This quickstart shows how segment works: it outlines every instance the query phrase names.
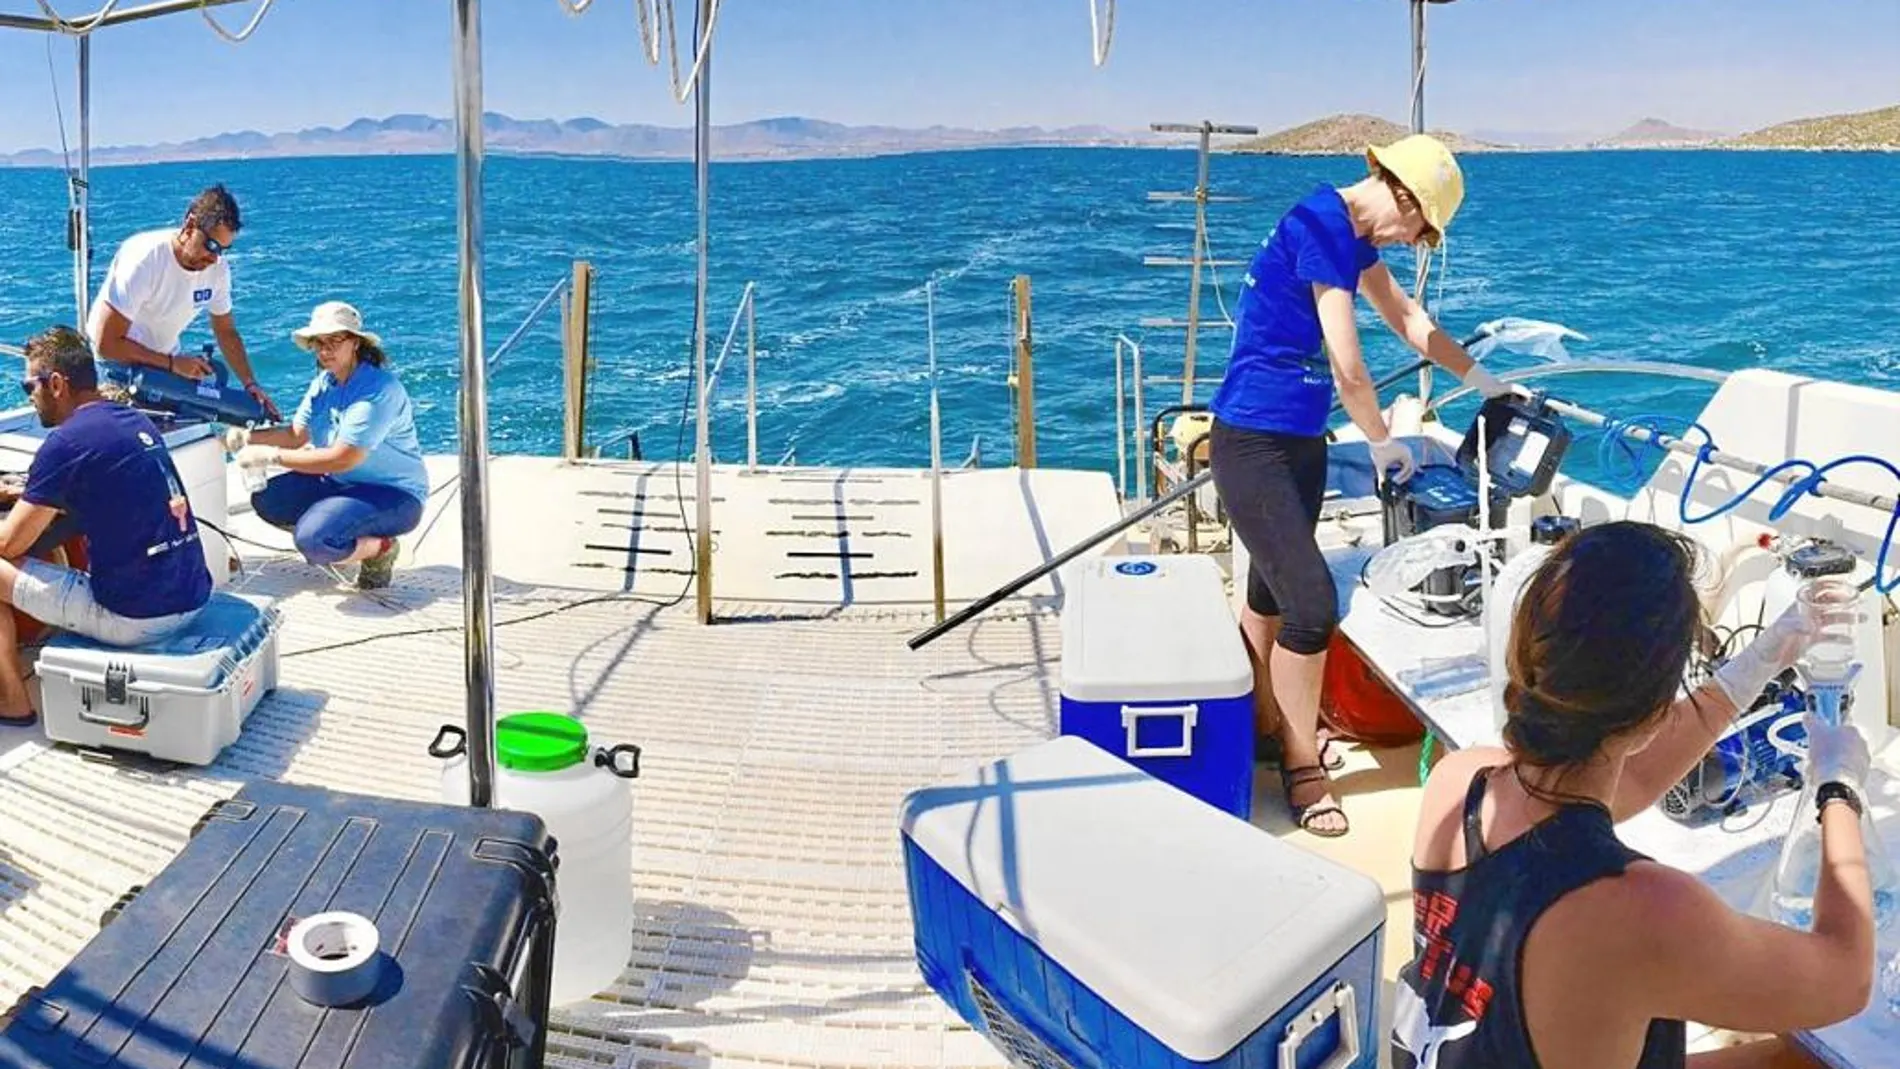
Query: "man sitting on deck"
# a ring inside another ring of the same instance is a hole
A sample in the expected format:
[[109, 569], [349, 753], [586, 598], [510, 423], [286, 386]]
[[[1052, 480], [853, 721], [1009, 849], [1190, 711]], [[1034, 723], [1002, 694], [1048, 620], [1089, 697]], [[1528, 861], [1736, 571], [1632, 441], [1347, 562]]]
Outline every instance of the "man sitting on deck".
[[[0, 600], [33, 618], [110, 645], [134, 646], [157, 641], [189, 623], [209, 600], [213, 582], [201, 548], [199, 530], [175, 466], [157, 427], [143, 413], [100, 396], [93, 354], [82, 335], [68, 327], [52, 327], [26, 345], [27, 374], [21, 383], [44, 426], [52, 428], [33, 458], [24, 487], [0, 526]], [[12, 613], [0, 610], [0, 724], [33, 724], [37, 718], [26, 689]], [[88, 542], [91, 574], [24, 556], [60, 514], [69, 515]]]

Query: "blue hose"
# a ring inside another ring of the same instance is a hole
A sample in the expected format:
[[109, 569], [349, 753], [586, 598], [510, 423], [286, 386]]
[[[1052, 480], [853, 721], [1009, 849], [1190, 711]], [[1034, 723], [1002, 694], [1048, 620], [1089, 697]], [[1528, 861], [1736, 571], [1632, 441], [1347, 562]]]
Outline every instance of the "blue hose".
[[[1864, 454], [1848, 455], [1821, 465], [1795, 457], [1766, 469], [1753, 483], [1722, 504], [1701, 515], [1690, 515], [1689, 495], [1701, 468], [1717, 449], [1711, 432], [1697, 421], [1667, 415], [1649, 414], [1625, 419], [1608, 418], [1603, 426], [1604, 438], [1599, 444], [1599, 465], [1607, 475], [1616, 469], [1614, 458], [1620, 454], [1628, 474], [1615, 480], [1631, 491], [1641, 488], [1648, 451], [1667, 452], [1655, 439], [1670, 422], [1685, 428], [1676, 438], [1684, 441], [1689, 430], [1699, 432], [1704, 439], [1684, 480], [1679, 497], [1679, 517], [1685, 526], [1710, 521], [1736, 508], [1779, 474], [1794, 469], [1805, 469], [1808, 474], [1788, 486], [1768, 512], [1768, 521], [1777, 523], [1803, 496], [1816, 495], [1830, 470], [1855, 463], [1876, 465], [1900, 480], [1900, 467], [1882, 458]], [[1888, 560], [1900, 523], [1900, 503], [1895, 506], [1874, 565], [1874, 588], [1885, 596], [1900, 587], [1900, 570], [1888, 576]], [[1640, 446], [1632, 444], [1626, 431], [1639, 429], [1649, 433]]]

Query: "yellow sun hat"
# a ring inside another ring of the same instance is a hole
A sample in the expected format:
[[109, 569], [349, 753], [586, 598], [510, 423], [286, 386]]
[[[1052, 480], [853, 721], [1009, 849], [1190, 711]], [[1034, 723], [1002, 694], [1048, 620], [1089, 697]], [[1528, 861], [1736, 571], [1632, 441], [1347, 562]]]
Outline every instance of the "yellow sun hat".
[[1384, 170], [1395, 178], [1414, 196], [1433, 235], [1430, 243], [1436, 247], [1462, 202], [1464, 195], [1464, 181], [1461, 169], [1449, 149], [1435, 137], [1415, 133], [1384, 146], [1369, 146], [1367, 152], [1368, 164]]

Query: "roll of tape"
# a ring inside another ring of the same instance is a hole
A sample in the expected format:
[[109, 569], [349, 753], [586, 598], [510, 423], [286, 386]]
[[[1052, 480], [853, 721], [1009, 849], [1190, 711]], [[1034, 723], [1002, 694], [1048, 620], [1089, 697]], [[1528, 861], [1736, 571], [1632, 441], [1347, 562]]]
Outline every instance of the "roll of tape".
[[330, 1007], [349, 1005], [368, 997], [376, 988], [380, 970], [379, 934], [370, 919], [348, 911], [330, 911], [303, 918], [292, 927], [287, 940], [292, 988], [309, 1002]]

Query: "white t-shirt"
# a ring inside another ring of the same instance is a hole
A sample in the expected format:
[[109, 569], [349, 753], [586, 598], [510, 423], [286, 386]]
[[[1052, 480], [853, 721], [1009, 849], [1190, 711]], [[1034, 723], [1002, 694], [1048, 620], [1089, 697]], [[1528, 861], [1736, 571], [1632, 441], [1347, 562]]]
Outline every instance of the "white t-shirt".
[[179, 264], [170, 244], [176, 229], [161, 229], [142, 232], [127, 238], [116, 251], [102, 287], [89, 310], [87, 333], [97, 353], [108, 304], [131, 321], [128, 338], [160, 353], [177, 354], [180, 337], [204, 307], [214, 315], [228, 315], [231, 311], [229, 266], [222, 258], [203, 271], [188, 271]]

